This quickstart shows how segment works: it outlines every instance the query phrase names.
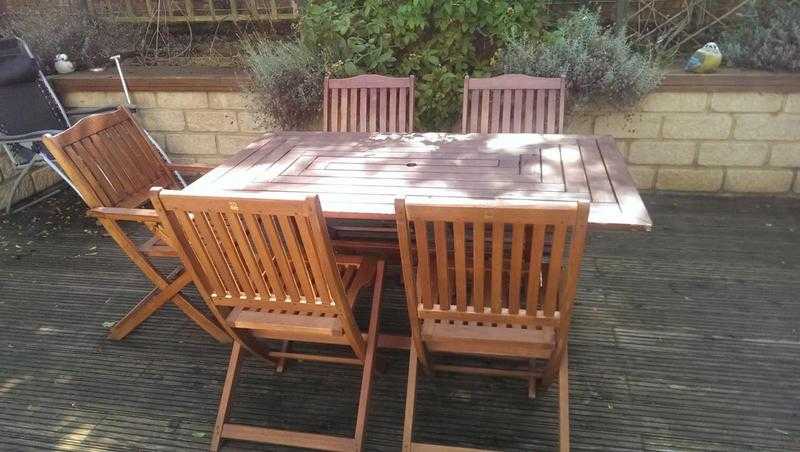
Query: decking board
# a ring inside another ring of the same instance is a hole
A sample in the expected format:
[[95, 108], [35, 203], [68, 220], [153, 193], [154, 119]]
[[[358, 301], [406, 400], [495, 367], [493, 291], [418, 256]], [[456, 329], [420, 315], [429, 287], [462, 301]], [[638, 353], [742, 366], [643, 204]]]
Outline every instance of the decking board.
[[[569, 343], [573, 450], [800, 450], [800, 302], [800, 200], [688, 197], [658, 195], [644, 197], [656, 227], [652, 233], [591, 232]], [[64, 194], [11, 218], [0, 220], [0, 450], [207, 450], [229, 349], [214, 342], [175, 308], [169, 305], [121, 342], [107, 341], [105, 323], [120, 318], [150, 287], [144, 277], [84, 213], [85, 209], [73, 194]], [[452, 419], [447, 444], [521, 451], [554, 449], [557, 433], [554, 389], [530, 402], [523, 381], [460, 375], [445, 375], [419, 381], [416, 441], [435, 442], [443, 418]], [[280, 376], [254, 360], [246, 361], [232, 421], [345, 435], [352, 435], [360, 371], [351, 367], [309, 363], [294, 363]], [[366, 450], [398, 450], [401, 435], [407, 354], [382, 350], [390, 364], [385, 374], [376, 376]], [[397, 266], [387, 274], [382, 330], [400, 332], [406, 328], [404, 300]], [[265, 446], [229, 441], [225, 450], [282, 450]], [[321, 394], [313, 389], [343, 380], [351, 382], [336, 394]], [[200, 301], [192, 289], [187, 294], [192, 301]]]

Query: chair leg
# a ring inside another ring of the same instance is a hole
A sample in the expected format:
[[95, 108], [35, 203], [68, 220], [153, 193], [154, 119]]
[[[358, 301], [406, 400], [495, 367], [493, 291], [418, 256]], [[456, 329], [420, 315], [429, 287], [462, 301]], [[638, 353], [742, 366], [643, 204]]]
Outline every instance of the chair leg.
[[[276, 366], [276, 372], [281, 373], [285, 371], [287, 360], [285, 357], [279, 357]], [[285, 353], [290, 351], [291, 347], [291, 342], [287, 340], [283, 340], [281, 347], [281, 352]]]
[[385, 262], [382, 260], [378, 262], [373, 289], [373, 293], [366, 353], [363, 370], [359, 402], [355, 432], [355, 451], [362, 451], [365, 438], [366, 424], [371, 395], [373, 375], [377, 350], [377, 343], [379, 331], [380, 317], [380, 308]]
[[[192, 281], [188, 272], [178, 275], [179, 269], [174, 270], [166, 278], [160, 274], [152, 263], [136, 246], [116, 222], [108, 219], [99, 219], [100, 222], [119, 247], [156, 287], [155, 292], [151, 291], [128, 315], [115, 326], [118, 330], [108, 337], [118, 340], [123, 338], [157, 310], [165, 302], [172, 298], [179, 299], [176, 303], [181, 310], [187, 313], [191, 319], [221, 343], [230, 343], [231, 339], [219, 326], [195, 309], [187, 310], [188, 301], [177, 292]], [[173, 295], [162, 301], [163, 292], [172, 292]], [[161, 304], [157, 303], [152, 300], [146, 302], [150, 297], [157, 298]], [[174, 290], [179, 281], [184, 283]], [[205, 318], [202, 322], [198, 316]], [[177, 275], [174, 281], [169, 280]], [[158, 290], [162, 292], [155, 295]]]
[[414, 416], [415, 409], [416, 389], [418, 369], [418, 360], [415, 346], [410, 346], [409, 363], [405, 408], [404, 427], [402, 441], [402, 452], [411, 452], [413, 436]]
[[180, 269], [176, 269], [165, 278], [168, 280], [178, 275], [168, 286], [161, 289], [157, 287], [152, 289], [143, 299], [120, 320], [114, 326], [109, 333], [108, 338], [115, 340], [121, 340], [137, 327], [145, 320], [164, 305], [191, 281], [191, 275], [185, 272], [179, 275]]
[[560, 452], [567, 452], [570, 450], [569, 405], [569, 394], [568, 365], [567, 352], [565, 348], [561, 361], [558, 374], [559, 399], [559, 421], [560, 431], [559, 435], [560, 441]]
[[220, 343], [230, 343], [231, 339], [229, 335], [218, 326], [214, 321], [210, 319], [200, 311], [180, 294], [177, 294], [171, 301], [188, 317], [200, 327]]
[[536, 396], [536, 388], [537, 390], [536, 384], [537, 380], [535, 376], [536, 364], [536, 360], [532, 358], [529, 362], [529, 369], [530, 375], [528, 381], [528, 397], [530, 400], [534, 400]]
[[223, 387], [216, 420], [212, 436], [210, 448], [212, 452], [218, 451], [221, 442], [223, 427], [228, 417], [230, 410], [230, 404], [234, 394], [234, 389], [236, 381], [241, 365], [243, 351], [239, 341], [234, 341], [231, 353], [225, 381]]

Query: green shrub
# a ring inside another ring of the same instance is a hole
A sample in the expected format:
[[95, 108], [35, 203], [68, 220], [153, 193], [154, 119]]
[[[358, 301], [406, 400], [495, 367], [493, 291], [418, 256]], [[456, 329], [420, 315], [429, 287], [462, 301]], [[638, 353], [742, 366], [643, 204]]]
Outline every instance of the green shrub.
[[749, 7], [740, 25], [732, 31], [723, 34], [720, 47], [728, 63], [736, 66], [774, 71], [783, 70], [796, 72], [800, 71], [800, 2], [794, 1], [762, 0]]
[[52, 72], [54, 59], [57, 54], [62, 53], [67, 54], [70, 60], [75, 63], [77, 69], [84, 69], [101, 65], [110, 64], [108, 58], [115, 54], [135, 52], [139, 41], [139, 27], [116, 23], [108, 19], [90, 17], [77, 11], [66, 8], [29, 8], [15, 8], [12, 13], [4, 15], [0, 20], [0, 35], [7, 36], [12, 35], [19, 36], [27, 42], [33, 53], [40, 58], [43, 68], [47, 72]]
[[545, 77], [565, 76], [567, 80], [570, 107], [593, 103], [627, 106], [631, 105], [658, 86], [664, 74], [654, 58], [637, 53], [623, 36], [610, 29], [602, 29], [597, 13], [581, 9], [560, 20], [555, 30], [549, 33], [541, 43], [519, 40], [510, 44], [502, 53], [497, 69], [504, 73], [517, 73]]
[[417, 75], [417, 91], [416, 110], [419, 129], [449, 130], [458, 117], [464, 76], [488, 73], [497, 50], [514, 39], [536, 40], [542, 25], [542, 0], [416, 0], [412, 2], [396, 0], [324, 0], [308, 4], [299, 25], [302, 42], [322, 55], [327, 72], [334, 77], [371, 73], [401, 76]]
[[248, 90], [251, 98], [259, 114], [259, 120], [265, 127], [277, 127], [283, 129], [300, 129], [317, 117], [322, 105], [322, 93], [324, 77], [324, 67], [321, 56], [298, 41], [289, 42], [271, 41], [262, 37], [244, 41], [244, 61], [252, 76], [252, 83]]

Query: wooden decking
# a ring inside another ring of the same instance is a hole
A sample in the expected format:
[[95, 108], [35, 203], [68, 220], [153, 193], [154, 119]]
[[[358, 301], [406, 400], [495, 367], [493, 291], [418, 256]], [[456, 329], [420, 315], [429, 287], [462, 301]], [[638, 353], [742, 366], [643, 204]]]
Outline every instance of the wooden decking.
[[[574, 450], [799, 450], [800, 442], [800, 200], [659, 196], [645, 199], [656, 226], [653, 233], [592, 233], [584, 262], [570, 344], [572, 439]], [[205, 450], [208, 446], [229, 349], [217, 344], [172, 306], [155, 315], [122, 343], [105, 340], [109, 323], [118, 319], [150, 288], [144, 277], [84, 213], [75, 195], [65, 194], [0, 223], [0, 450]], [[455, 375], [420, 380], [416, 440], [435, 443], [434, 433], [449, 430], [448, 444], [525, 451], [554, 449], [557, 433], [556, 391], [529, 402], [524, 381]], [[360, 369], [325, 364], [293, 363], [285, 373], [277, 374], [253, 360], [245, 364], [232, 421], [352, 436]], [[368, 433], [368, 450], [399, 450], [407, 360], [403, 352], [380, 352], [390, 362], [385, 374], [377, 376]], [[396, 332], [407, 328], [398, 268], [393, 267], [387, 277], [382, 329]], [[227, 450], [276, 450], [266, 446], [227, 442]], [[320, 386], [336, 390], [318, 392]]]

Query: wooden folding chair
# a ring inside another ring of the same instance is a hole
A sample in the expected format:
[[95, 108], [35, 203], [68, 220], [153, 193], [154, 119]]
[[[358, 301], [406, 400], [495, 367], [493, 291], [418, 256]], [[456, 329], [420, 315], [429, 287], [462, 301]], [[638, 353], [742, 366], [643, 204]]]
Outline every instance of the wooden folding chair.
[[[364, 132], [409, 133], [413, 132], [414, 116], [414, 76], [404, 77], [390, 77], [371, 74], [342, 79], [333, 79], [325, 78], [323, 96], [323, 131], [338, 132]], [[394, 226], [391, 222], [373, 222], [369, 226], [350, 220], [331, 220], [328, 225], [337, 249], [355, 252], [372, 252], [396, 254], [396, 246]]]
[[[180, 292], [191, 280], [190, 274], [179, 268], [167, 275], [162, 275], [150, 261], [151, 257], [178, 257], [164, 236], [157, 214], [154, 210], [138, 208], [148, 202], [149, 190], [153, 185], [179, 187], [174, 171], [201, 172], [211, 169], [204, 165], [178, 165], [166, 163], [127, 109], [121, 107], [115, 111], [85, 117], [70, 128], [54, 136], [44, 135], [43, 142], [64, 170], [90, 209], [88, 215], [97, 218], [120, 248], [155, 286], [128, 314], [111, 328], [109, 338], [116, 340], [122, 339], [167, 302], [171, 301], [198, 325], [220, 342], [230, 342], [230, 337], [214, 322], [193, 306]], [[135, 244], [119, 224], [124, 221], [141, 223], [152, 232], [153, 237], [142, 244]]]
[[[560, 444], [562, 452], [569, 450], [569, 438], [567, 340], [574, 297], [585, 240], [589, 203], [542, 202], [536, 203], [491, 202], [419, 203], [397, 199], [396, 210], [404, 283], [412, 336], [403, 441], [403, 450], [408, 451], [428, 446], [412, 442], [418, 360], [427, 374], [434, 371], [459, 372], [525, 378], [529, 383], [529, 398], [534, 396], [537, 383], [544, 389], [557, 377], [559, 389]], [[523, 360], [524, 369], [504, 369], [434, 364], [433, 353], [492, 357], [508, 361]], [[504, 238], [510, 236], [514, 247], [505, 246]]]
[[404, 77], [391, 77], [369, 74], [342, 79], [325, 79], [323, 97], [323, 131], [340, 132], [373, 132], [406, 133], [413, 132], [414, 114], [414, 76]]
[[[213, 313], [235, 339], [212, 438], [211, 450], [216, 451], [224, 438], [329, 450], [362, 450], [376, 354], [384, 261], [368, 256], [335, 257], [317, 196], [306, 197], [288, 194], [216, 195], [183, 194], [179, 192], [153, 190], [152, 201], [167, 226], [185, 266], [191, 270], [201, 294], [212, 307]], [[267, 360], [276, 360], [280, 369], [287, 358], [364, 366], [354, 438], [249, 426], [228, 422], [228, 415], [243, 349]], [[290, 341], [345, 345], [352, 350], [354, 358], [288, 352]], [[369, 329], [363, 336], [354, 318], [355, 302], [360, 289], [371, 284], [373, 288]], [[258, 338], [283, 341], [282, 351], [273, 351], [258, 342]]]
[[462, 133], [563, 133], [564, 113], [566, 90], [566, 81], [562, 78], [541, 78], [518, 74], [510, 74], [489, 78], [472, 79], [467, 76], [464, 81], [462, 116]]

